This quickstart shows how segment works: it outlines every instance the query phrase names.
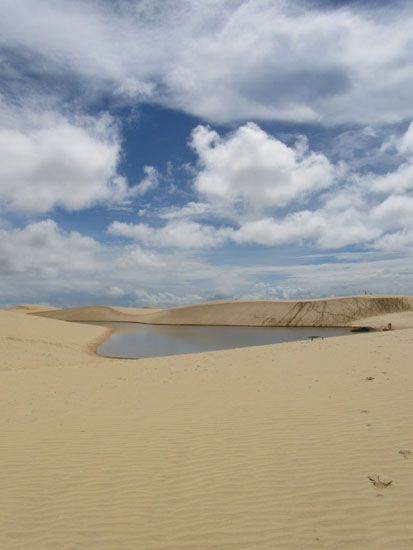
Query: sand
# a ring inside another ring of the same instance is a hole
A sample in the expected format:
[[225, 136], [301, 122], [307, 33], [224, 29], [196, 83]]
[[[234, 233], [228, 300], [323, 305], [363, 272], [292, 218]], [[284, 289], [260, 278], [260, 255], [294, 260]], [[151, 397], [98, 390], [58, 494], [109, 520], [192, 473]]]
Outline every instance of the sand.
[[95, 356], [93, 347], [106, 336], [106, 329], [9, 311], [0, 311], [1, 402], [0, 429], [0, 549], [96, 549], [104, 550], [283, 549], [409, 549], [413, 547], [413, 490], [412, 369], [413, 327], [409, 311], [387, 313], [382, 320], [406, 327], [402, 330], [190, 355], [136, 360], [115, 360]]
[[413, 297], [391, 296], [355, 296], [349, 297], [310, 300], [288, 301], [223, 301], [166, 309], [125, 308], [98, 306], [89, 306], [48, 311], [33, 312], [41, 316], [62, 320], [79, 321], [125, 321], [154, 324], [193, 325], [284, 326], [346, 326], [365, 318], [396, 313], [413, 311]]
[[7, 308], [7, 311], [23, 313], [28, 313], [26, 314], [34, 313], [38, 313], [46, 311], [58, 310], [59, 308], [53, 306], [41, 304], [19, 304], [14, 306]]

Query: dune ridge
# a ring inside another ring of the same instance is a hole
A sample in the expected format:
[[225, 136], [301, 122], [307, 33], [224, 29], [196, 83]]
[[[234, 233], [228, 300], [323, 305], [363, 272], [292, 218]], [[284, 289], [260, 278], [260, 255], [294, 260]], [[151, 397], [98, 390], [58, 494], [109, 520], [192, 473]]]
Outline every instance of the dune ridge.
[[81, 322], [93, 321], [97, 322], [101, 321], [120, 322], [142, 322], [141, 320], [148, 315], [152, 315], [161, 310], [149, 308], [133, 308], [105, 306], [85, 306], [69, 308], [56, 309], [41, 311], [33, 311], [33, 315], [64, 321]]
[[219, 301], [166, 309], [125, 308], [101, 306], [89, 306], [48, 311], [34, 312], [34, 314], [55, 319], [71, 321], [117, 321], [155, 324], [188, 325], [277, 326], [281, 327], [294, 326], [334, 327], [345, 326], [364, 319], [382, 315], [413, 311], [413, 297], [407, 296], [352, 296], [346, 297], [307, 300], [285, 301]]
[[31, 313], [47, 311], [56, 310], [61, 309], [56, 307], [48, 305], [42, 304], [19, 304], [10, 307], [6, 309], [7, 311], [23, 313]]

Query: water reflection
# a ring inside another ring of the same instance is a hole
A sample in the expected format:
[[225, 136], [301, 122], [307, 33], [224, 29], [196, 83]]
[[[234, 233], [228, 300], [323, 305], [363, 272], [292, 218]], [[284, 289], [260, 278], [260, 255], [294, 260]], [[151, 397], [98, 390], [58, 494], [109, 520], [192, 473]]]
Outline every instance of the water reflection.
[[255, 327], [189, 326], [163, 325], [148, 325], [133, 323], [119, 323], [102, 322], [93, 324], [112, 328], [113, 334], [96, 350], [100, 355], [112, 357], [135, 358], [183, 354], [237, 348], [307, 339], [316, 337], [320, 338], [350, 334], [350, 330], [345, 328]]

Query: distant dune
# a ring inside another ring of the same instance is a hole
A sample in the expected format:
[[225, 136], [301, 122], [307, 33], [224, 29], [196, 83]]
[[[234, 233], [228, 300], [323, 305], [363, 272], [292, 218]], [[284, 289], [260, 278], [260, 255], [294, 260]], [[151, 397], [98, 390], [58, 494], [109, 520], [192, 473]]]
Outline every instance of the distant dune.
[[6, 309], [8, 310], [7, 311], [23, 313], [33, 313], [45, 311], [55, 310], [59, 310], [60, 309], [49, 305], [37, 304], [19, 304]]
[[53, 319], [76, 322], [98, 321], [119, 322], [141, 322], [144, 317], [163, 310], [148, 308], [131, 308], [103, 306], [86, 306], [82, 307], [76, 307], [72, 308], [56, 309], [45, 311], [40, 311], [32, 312], [36, 315]]
[[34, 314], [55, 319], [70, 321], [118, 321], [154, 324], [189, 325], [204, 325], [273, 326], [346, 326], [365, 319], [373, 319], [378, 316], [386, 322], [386, 315], [404, 312], [413, 312], [413, 297], [401, 296], [352, 296], [348, 297], [291, 301], [233, 301], [211, 302], [202, 304], [166, 309], [128, 308], [97, 306], [89, 306], [56, 310], [34, 312]]

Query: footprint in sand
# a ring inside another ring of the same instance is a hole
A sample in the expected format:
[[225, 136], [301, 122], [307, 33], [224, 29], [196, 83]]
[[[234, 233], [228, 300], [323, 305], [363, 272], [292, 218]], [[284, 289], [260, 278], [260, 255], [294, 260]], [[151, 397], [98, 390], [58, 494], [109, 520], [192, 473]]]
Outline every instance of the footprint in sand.
[[399, 449], [399, 454], [403, 456], [405, 458], [409, 458], [412, 453], [410, 450], [402, 449], [400, 451]]
[[368, 478], [371, 482], [377, 489], [382, 490], [388, 487], [392, 484], [392, 480], [388, 481], [385, 481], [381, 480], [379, 475], [371, 475], [373, 476], [368, 476]]

